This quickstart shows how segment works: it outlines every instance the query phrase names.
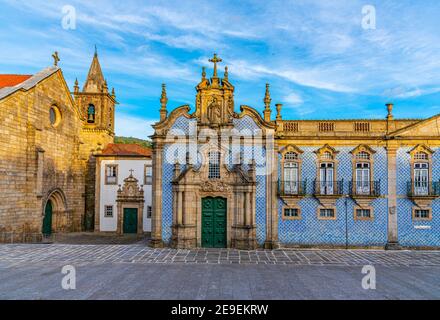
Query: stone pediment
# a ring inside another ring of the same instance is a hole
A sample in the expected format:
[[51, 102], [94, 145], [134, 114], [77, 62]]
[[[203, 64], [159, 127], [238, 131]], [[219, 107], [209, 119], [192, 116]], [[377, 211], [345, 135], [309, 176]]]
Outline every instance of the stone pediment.
[[144, 192], [143, 188], [139, 186], [138, 181], [131, 173], [130, 176], [125, 179], [124, 180], [124, 184], [119, 186], [119, 188], [117, 192], [117, 201], [144, 201]]
[[389, 136], [394, 137], [440, 137], [440, 114], [432, 117], [425, 120], [420, 121], [398, 130], [391, 133]]

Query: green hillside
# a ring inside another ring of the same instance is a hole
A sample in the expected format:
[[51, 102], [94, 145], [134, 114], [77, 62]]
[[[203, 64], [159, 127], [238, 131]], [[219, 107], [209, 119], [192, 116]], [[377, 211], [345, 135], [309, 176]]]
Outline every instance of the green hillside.
[[115, 136], [115, 140], [114, 138], [115, 143], [124, 144], [137, 144], [141, 146], [151, 148], [152, 146], [151, 141], [147, 140], [140, 139], [132, 137], [129, 137]]

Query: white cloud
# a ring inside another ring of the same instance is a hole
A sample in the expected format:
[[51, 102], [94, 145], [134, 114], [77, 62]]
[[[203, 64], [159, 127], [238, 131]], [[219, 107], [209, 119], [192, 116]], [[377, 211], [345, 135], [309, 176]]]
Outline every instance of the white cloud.
[[389, 90], [385, 90], [383, 94], [385, 96], [387, 96], [391, 98], [400, 98], [404, 99], [411, 98], [438, 93], [440, 92], [440, 87], [428, 88], [418, 88], [408, 89], [401, 87], [396, 87], [396, 88]]
[[284, 99], [285, 102], [292, 105], [300, 105], [303, 103], [303, 99], [302, 98], [299, 94], [293, 92], [289, 94], [288, 94]]
[[151, 125], [157, 122], [157, 120], [147, 119], [139, 117], [132, 116], [121, 113], [117, 113], [115, 120], [115, 134], [119, 136], [132, 137], [143, 139], [148, 139], [149, 136], [153, 134], [154, 130], [152, 129]]
[[282, 78], [299, 85], [338, 92], [356, 92], [355, 88], [350, 87], [347, 78], [338, 70], [338, 66], [334, 66], [330, 67], [322, 66], [314, 68], [305, 69], [278, 68], [255, 64], [242, 60], [234, 60], [229, 62], [231, 73], [238, 77], [249, 80], [262, 78], [268, 75]]

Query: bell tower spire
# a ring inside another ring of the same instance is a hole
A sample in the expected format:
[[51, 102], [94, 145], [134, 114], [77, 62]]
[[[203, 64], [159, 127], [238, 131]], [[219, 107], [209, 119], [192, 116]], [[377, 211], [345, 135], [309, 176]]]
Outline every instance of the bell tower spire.
[[83, 88], [83, 92], [96, 93], [106, 92], [106, 82], [104, 77], [102, 71], [99, 60], [97, 50], [95, 45], [95, 51], [94, 55], [89, 71], [86, 81]]
[[78, 80], [75, 81], [74, 92], [75, 101], [80, 109], [85, 120], [84, 127], [88, 130], [93, 129], [96, 133], [100, 134], [103, 132], [108, 135], [108, 139], [102, 144], [105, 144], [113, 141], [114, 129], [114, 116], [116, 101], [115, 91], [109, 92], [108, 84], [103, 74], [100, 64], [96, 47], [95, 48], [92, 60], [86, 80], [82, 91], [79, 90]]

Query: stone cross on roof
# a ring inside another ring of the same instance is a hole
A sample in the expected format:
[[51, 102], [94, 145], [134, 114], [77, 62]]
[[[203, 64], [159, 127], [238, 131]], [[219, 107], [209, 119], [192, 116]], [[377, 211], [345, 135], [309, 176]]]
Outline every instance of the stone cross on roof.
[[57, 66], [59, 61], [60, 61], [60, 59], [58, 55], [58, 52], [56, 51], [52, 54], [52, 58], [54, 59], [54, 66]]
[[217, 57], [217, 55], [218, 54], [214, 53], [214, 57], [211, 59], [209, 59], [209, 63], [210, 62], [214, 63], [214, 72], [213, 77], [216, 78], [217, 76], [217, 64], [218, 62], [222, 62], [222, 59]]

